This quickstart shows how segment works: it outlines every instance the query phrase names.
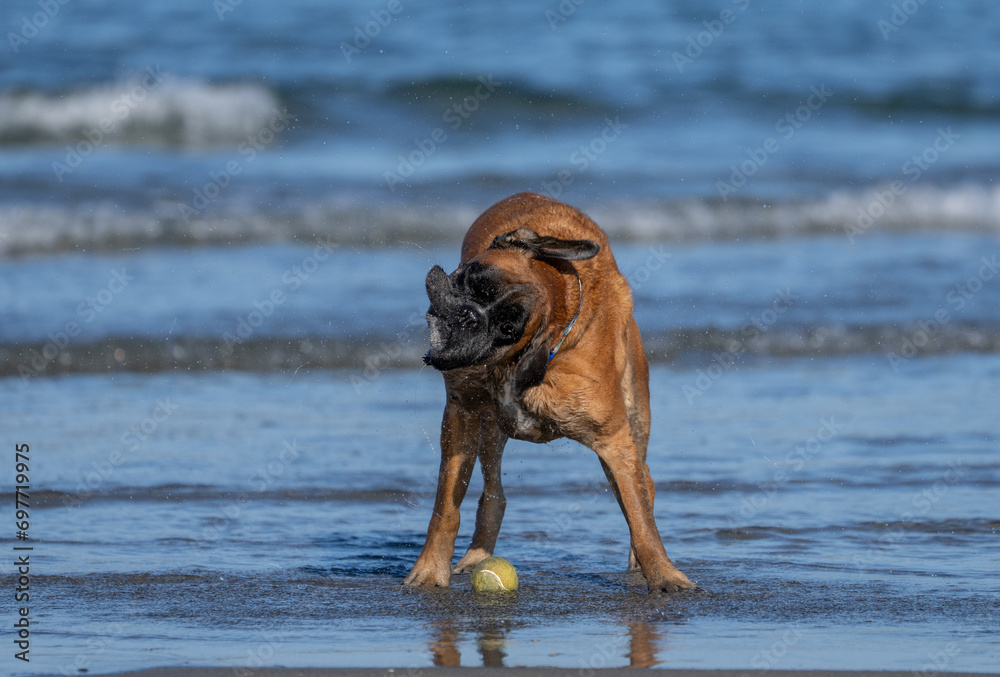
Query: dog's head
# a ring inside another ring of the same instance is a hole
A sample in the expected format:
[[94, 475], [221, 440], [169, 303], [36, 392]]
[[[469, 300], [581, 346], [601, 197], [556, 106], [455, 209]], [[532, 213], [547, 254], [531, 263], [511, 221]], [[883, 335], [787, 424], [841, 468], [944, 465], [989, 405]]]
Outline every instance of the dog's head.
[[[583, 260], [597, 256], [600, 246], [590, 240], [566, 240], [540, 235], [528, 228], [520, 228], [495, 238], [488, 249], [449, 275], [439, 266], [434, 266], [426, 277], [426, 290], [431, 304], [427, 314], [431, 348], [424, 358], [424, 362], [442, 371], [495, 363], [520, 353], [536, 335], [542, 335], [551, 313], [550, 286], [542, 279], [539, 267], [532, 263]], [[547, 357], [548, 346], [536, 341]]]

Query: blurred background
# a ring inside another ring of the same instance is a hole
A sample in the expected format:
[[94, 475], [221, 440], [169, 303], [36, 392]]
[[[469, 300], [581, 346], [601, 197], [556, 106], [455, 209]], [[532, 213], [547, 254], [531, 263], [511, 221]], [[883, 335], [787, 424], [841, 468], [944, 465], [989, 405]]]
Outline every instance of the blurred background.
[[[862, 277], [807, 281], [830, 293], [857, 281], [846, 299], [805, 298], [780, 319], [814, 340], [809, 349], [888, 351], [902, 347], [906, 326], [934, 316], [931, 304], [899, 312], [899, 304], [925, 303], [930, 292], [952, 313], [947, 330], [970, 323], [981, 332], [972, 343], [962, 330], [943, 344], [946, 349], [996, 346], [996, 331], [977, 308], [945, 305], [950, 285], [978, 272], [977, 256], [927, 289], [923, 270], [904, 272], [907, 283], [885, 279], [902, 250], [978, 252], [995, 238], [1000, 220], [1000, 76], [994, 67], [1000, 19], [995, 3], [845, 2], [820, 6], [780, 2], [515, 3], [501, 7], [307, 2], [269, 3], [194, 0], [162, 6], [101, 2], [11, 3], [0, 61], [0, 253], [5, 257], [2, 341], [15, 346], [0, 357], [1, 373], [14, 374], [27, 346], [77, 320], [80, 342], [102, 344], [103, 351], [45, 359], [35, 372], [122, 366], [105, 340], [156, 339], [126, 351], [127, 369], [236, 364], [216, 343], [271, 292], [290, 292], [280, 321], [262, 322], [240, 351], [258, 364], [261, 337], [309, 338], [315, 353], [274, 358], [279, 364], [362, 365], [373, 339], [393, 341], [423, 309], [419, 269], [439, 261], [425, 246], [454, 250], [467, 225], [488, 205], [513, 192], [532, 189], [569, 202], [592, 214], [618, 243], [726, 243], [712, 257], [767, 250], [791, 266], [803, 249], [826, 248], [832, 253], [809, 266], [857, 266], [869, 256], [876, 262]], [[661, 254], [655, 272], [655, 319], [665, 350], [719, 347], [699, 329], [735, 329], [770, 303], [772, 280], [736, 309], [717, 296], [719, 279], [737, 271], [710, 263], [705, 279], [682, 275], [693, 287], [666, 296]], [[275, 259], [278, 249], [232, 250], [236, 244], [350, 247], [416, 262], [406, 276], [377, 276], [395, 292], [364, 283], [359, 260], [341, 281], [329, 266], [287, 274], [309, 251]], [[126, 252], [141, 257], [130, 273], [144, 292], [75, 311], [110, 282], [106, 263], [88, 271], [93, 256]], [[354, 284], [380, 315], [339, 310], [344, 286]], [[788, 338], [755, 344], [758, 352], [789, 351], [801, 343]], [[858, 316], [882, 293], [893, 298], [874, 316]], [[846, 328], [853, 332], [850, 346], [823, 339]], [[739, 296], [747, 280], [722, 282]], [[173, 349], [179, 339], [200, 348], [196, 351]], [[400, 356], [417, 365], [417, 347]], [[333, 353], [319, 344], [337, 339]]]
[[[610, 234], [651, 360], [654, 418], [650, 460], [669, 553], [691, 577], [721, 594], [669, 618], [646, 605], [633, 612], [669, 636], [674, 665], [745, 668], [773, 639], [759, 619], [788, 630], [812, 622], [771, 601], [728, 605], [726, 593], [749, 580], [821, 582], [840, 600], [877, 585], [881, 612], [804, 596], [795, 609], [832, 609], [832, 630], [814, 632], [765, 667], [872, 667], [925, 669], [927, 650], [981, 635], [997, 614], [974, 601], [995, 593], [996, 453], [1000, 326], [1000, 4], [986, 0], [850, 0], [822, 3], [781, 0], [504, 2], [177, 0], [167, 3], [96, 0], [6, 0], [0, 24], [0, 429], [37, 449], [31, 480], [40, 497], [35, 536], [58, 594], [49, 609], [51, 670], [83, 657], [110, 670], [189, 661], [241, 663], [245, 627], [265, 631], [250, 591], [295, 580], [326, 592], [287, 612], [299, 644], [274, 650], [284, 664], [404, 664], [415, 654], [428, 664], [426, 620], [370, 619], [396, 602], [340, 607], [339, 585], [381, 586], [396, 601], [397, 585], [419, 552], [433, 494], [442, 388], [439, 375], [420, 365], [426, 346], [424, 276], [433, 264], [454, 268], [463, 231], [489, 205], [516, 191], [542, 192], [585, 210]], [[513, 443], [507, 460], [510, 506], [501, 544], [527, 586], [548, 580], [548, 591], [595, 586], [610, 596], [603, 607], [630, 609], [618, 579], [557, 578], [621, 570], [628, 542], [623, 521], [590, 454], [566, 443], [532, 454]], [[625, 626], [594, 609], [574, 615], [508, 608], [532, 634], [500, 631], [512, 663], [585, 665], [602, 637], [619, 664], [629, 664]], [[208, 601], [186, 588], [225, 578], [264, 581], [218, 593], [245, 626], [228, 634]], [[980, 644], [964, 644], [948, 669], [996, 667]], [[874, 618], [885, 633], [850, 632], [855, 659], [836, 648], [847, 627]], [[150, 595], [143, 604], [100, 592], [134, 587]], [[173, 622], [181, 598], [194, 629]], [[95, 636], [116, 649], [96, 652], [85, 641]], [[902, 617], [928, 624], [896, 633]], [[355, 631], [359, 618], [378, 627], [370, 636]], [[325, 623], [298, 622], [295, 613], [316, 613]], [[151, 593], [138, 572], [165, 584]], [[474, 637], [454, 640], [474, 657]]]
[[[53, 248], [104, 250], [143, 245], [308, 238], [320, 230], [349, 243], [405, 233], [412, 238], [455, 237], [467, 218], [505, 194], [525, 190], [545, 191], [604, 214], [608, 229], [654, 239], [838, 233], [875, 199], [872, 190], [902, 180], [908, 192], [878, 223], [877, 230], [995, 231], [1000, 77], [993, 66], [1000, 20], [993, 2], [844, 2], [820, 6], [794, 2], [752, 2], [512, 3], [502, 7], [393, 3], [182, 1], [163, 7], [97, 1], [55, 3], [43, 11], [37, 1], [8, 3], [0, 75], [0, 130], [4, 253], [43, 251]], [[939, 129], [951, 130], [935, 153], [905, 169], [939, 137]]]

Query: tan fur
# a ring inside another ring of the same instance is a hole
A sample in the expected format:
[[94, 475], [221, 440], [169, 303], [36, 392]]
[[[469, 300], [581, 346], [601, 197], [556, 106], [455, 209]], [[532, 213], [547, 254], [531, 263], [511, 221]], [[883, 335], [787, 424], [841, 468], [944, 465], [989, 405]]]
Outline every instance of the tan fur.
[[[451, 573], [466, 572], [494, 550], [505, 506], [500, 477], [500, 461], [507, 438], [541, 442], [568, 436], [596, 452], [628, 524], [631, 536], [630, 568], [641, 568], [650, 590], [671, 592], [695, 586], [671, 562], [664, 549], [653, 516], [654, 486], [645, 461], [650, 422], [647, 360], [633, 315], [631, 292], [614, 259], [606, 235], [594, 222], [573, 207], [539, 195], [521, 192], [494, 205], [473, 223], [462, 244], [462, 265], [474, 260], [503, 269], [506, 282], [531, 284], [542, 298], [522, 340], [495, 363], [444, 372], [447, 398], [442, 425], [442, 455], [436, 499], [425, 546], [405, 582], [410, 585], [448, 586]], [[511, 249], [489, 249], [494, 238], [526, 226], [540, 235], [570, 240], [590, 240], [600, 245], [600, 252], [591, 259], [576, 261], [541, 261]], [[519, 401], [512, 401], [509, 385], [518, 355], [530, 340], [543, 339], [553, 346], [580, 306], [580, 283], [583, 289], [583, 303], [579, 318], [547, 370], [542, 384], [525, 390]], [[481, 464], [485, 484], [477, 512], [475, 532], [469, 549], [452, 569], [451, 561], [459, 525], [459, 511], [477, 457]]]

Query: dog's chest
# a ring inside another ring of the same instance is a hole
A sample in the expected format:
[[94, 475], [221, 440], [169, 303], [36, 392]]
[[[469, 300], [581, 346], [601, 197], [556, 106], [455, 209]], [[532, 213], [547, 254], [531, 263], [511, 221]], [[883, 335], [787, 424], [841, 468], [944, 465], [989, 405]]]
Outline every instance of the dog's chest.
[[494, 383], [491, 389], [500, 414], [498, 422], [502, 432], [510, 438], [527, 441], [541, 443], [548, 442], [563, 436], [551, 419], [537, 415], [526, 408], [522, 400], [516, 397], [513, 391], [511, 380], [507, 379], [498, 383]]

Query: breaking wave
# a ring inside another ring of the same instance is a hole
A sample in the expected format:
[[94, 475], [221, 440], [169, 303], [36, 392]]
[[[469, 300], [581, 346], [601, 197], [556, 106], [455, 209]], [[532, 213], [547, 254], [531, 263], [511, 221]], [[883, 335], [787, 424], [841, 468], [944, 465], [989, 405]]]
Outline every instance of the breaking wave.
[[198, 80], [183, 80], [151, 67], [131, 79], [60, 92], [14, 90], [0, 93], [0, 147], [45, 144], [81, 143], [127, 145], [134, 144], [186, 148], [207, 148], [241, 141], [268, 123], [282, 105], [278, 96], [266, 87], [251, 83], [214, 84]]
[[[124, 210], [110, 203], [73, 206], [43, 205], [0, 207], [0, 257], [68, 250], [117, 251], [125, 249], [246, 243], [312, 241], [321, 236], [330, 243], [371, 246], [393, 245], [403, 241], [421, 243], [458, 242], [480, 210], [459, 204], [420, 208], [406, 205], [365, 208], [317, 202], [273, 211], [207, 211], [195, 219], [185, 220], [174, 203], [163, 202], [144, 210]], [[837, 191], [814, 201], [776, 203], [687, 199], [643, 204], [603, 205], [589, 212], [614, 240], [667, 242], [804, 237], [839, 235], [855, 240], [869, 233], [958, 232], [1000, 233], [1000, 186], [961, 185], [952, 187], [919, 187], [895, 196], [886, 207], [888, 188], [876, 187], [861, 191]]]

